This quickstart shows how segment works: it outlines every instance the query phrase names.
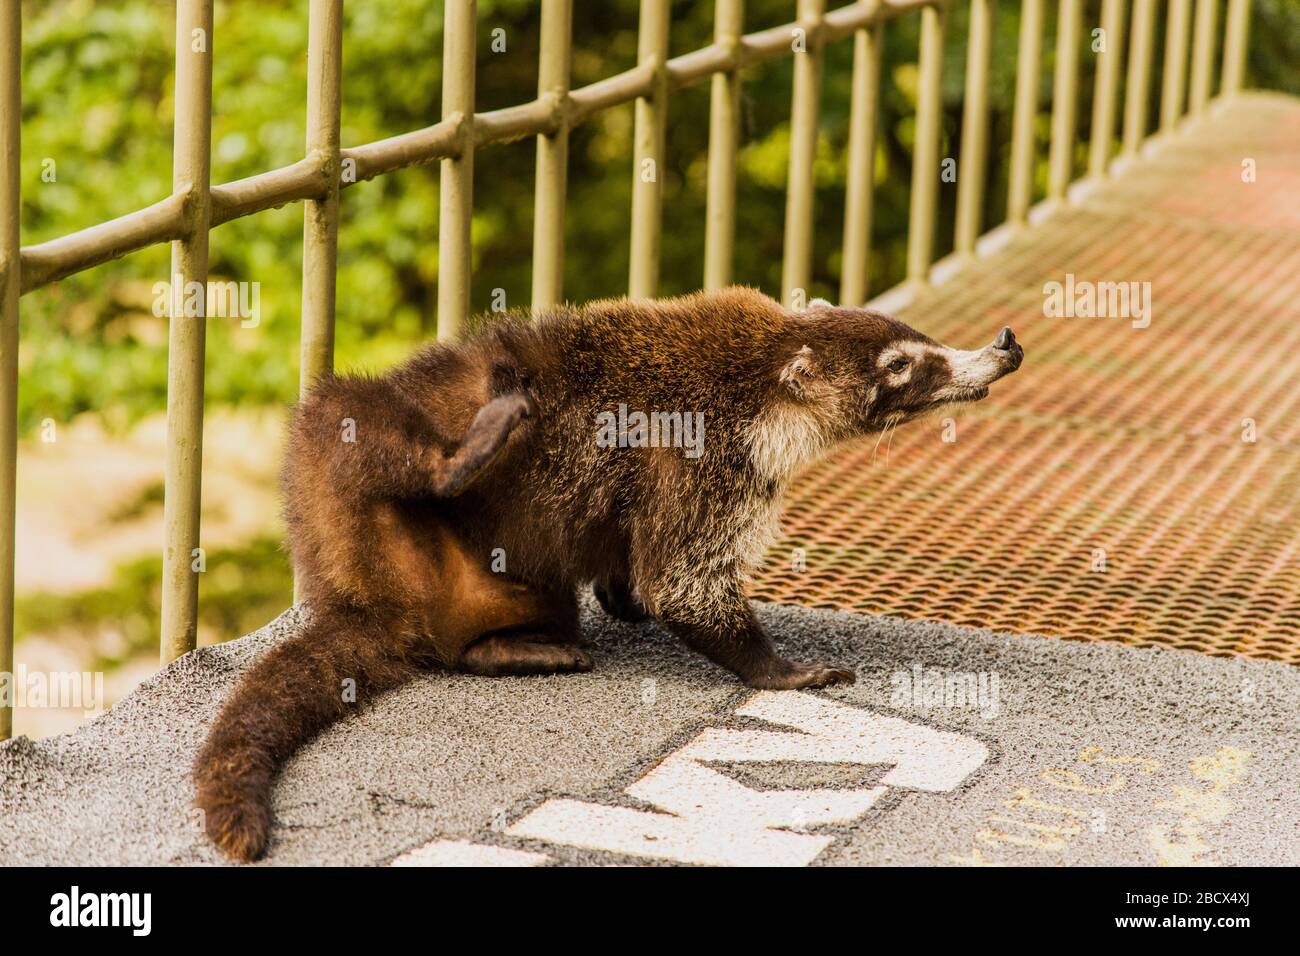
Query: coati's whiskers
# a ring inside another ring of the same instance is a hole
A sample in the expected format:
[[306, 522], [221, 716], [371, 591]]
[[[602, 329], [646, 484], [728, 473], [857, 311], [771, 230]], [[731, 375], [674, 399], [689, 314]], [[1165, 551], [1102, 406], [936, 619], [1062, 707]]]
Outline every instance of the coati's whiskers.
[[[877, 440], [873, 448], [871, 459], [871, 464], [873, 468], [876, 462], [877, 452], [880, 443], [887, 433], [891, 434], [903, 417], [903, 413], [891, 413], [886, 419], [885, 424], [877, 436]], [[887, 447], [887, 459], [888, 457], [888, 445]]]
[[898, 425], [901, 421], [902, 415], [895, 417], [893, 426], [889, 432], [889, 436], [886, 442], [886, 467], [888, 467], [890, 462], [890, 453], [892, 446], [892, 436], [896, 433]]
[[890, 419], [887, 419], [885, 427], [878, 433], [876, 442], [873, 446], [870, 462], [870, 466], [874, 467], [876, 460], [877, 450], [886, 430]]

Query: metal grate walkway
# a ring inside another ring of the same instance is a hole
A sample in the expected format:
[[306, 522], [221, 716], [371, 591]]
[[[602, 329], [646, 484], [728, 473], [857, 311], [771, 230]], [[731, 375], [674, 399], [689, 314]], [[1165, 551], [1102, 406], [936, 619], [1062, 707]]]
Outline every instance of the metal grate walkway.
[[[1062, 211], [903, 310], [900, 317], [943, 342], [965, 349], [982, 345], [1005, 323], [1026, 347], [1026, 364], [983, 403], [957, 416], [955, 442], [942, 441], [940, 419], [901, 428], [889, 449], [857, 446], [805, 474], [792, 489], [780, 540], [753, 590], [762, 600], [865, 611], [1072, 639], [1166, 646], [1300, 664], [1300, 102], [1280, 96], [1250, 95], [1231, 101], [1068, 210]], [[1044, 284], [1074, 280], [1150, 282], [1151, 326], [1135, 329], [1127, 318], [1045, 318]], [[805, 549], [804, 569], [795, 571], [792, 549]], [[1243, 182], [1246, 161], [1253, 161], [1256, 181]]]

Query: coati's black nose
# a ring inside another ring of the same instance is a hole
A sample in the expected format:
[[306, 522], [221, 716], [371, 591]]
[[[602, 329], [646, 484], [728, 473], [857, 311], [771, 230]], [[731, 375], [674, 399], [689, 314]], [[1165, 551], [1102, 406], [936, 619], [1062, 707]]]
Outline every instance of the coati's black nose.
[[1007, 374], [1019, 368], [1023, 360], [1024, 355], [1023, 348], [1018, 344], [1012, 331], [1009, 327], [1003, 327], [990, 347], [1003, 369], [1002, 374]]

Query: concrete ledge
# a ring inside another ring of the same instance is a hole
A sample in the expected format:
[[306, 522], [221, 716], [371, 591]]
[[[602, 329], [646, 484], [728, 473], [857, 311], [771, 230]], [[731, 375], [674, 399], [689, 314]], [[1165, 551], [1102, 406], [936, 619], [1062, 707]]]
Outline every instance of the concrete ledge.
[[[1300, 670], [1281, 665], [987, 633], [938, 624], [761, 605], [759, 613], [791, 655], [853, 665], [860, 676], [856, 686], [807, 695], [853, 717], [968, 740], [987, 757], [953, 789], [893, 788], [867, 812], [808, 832], [830, 836], [816, 863], [955, 863], [977, 851], [999, 863], [1300, 863], [1295, 827], [1300, 747]], [[613, 837], [596, 826], [574, 843], [517, 834], [546, 823], [528, 814], [559, 796], [599, 806], [647, 809], [624, 793], [655, 768], [684, 759], [691, 741], [712, 727], [792, 732], [739, 714], [756, 696], [649, 624], [635, 627], [610, 622], [588, 603], [583, 624], [595, 642], [596, 671], [585, 675], [495, 680], [432, 672], [323, 734], [289, 762], [277, 786], [271, 864], [385, 864], [391, 862], [644, 862], [603, 848]], [[299, 626], [302, 612], [294, 608], [254, 635], [186, 655], [74, 735], [0, 743], [0, 859], [7, 864], [197, 864], [221, 862], [190, 814], [189, 765], [220, 700], [253, 657]], [[805, 794], [888, 783], [887, 766], [863, 766], [851, 756], [807, 740], [814, 763], [757, 763], [715, 771], [757, 793]], [[1007, 801], [1023, 789], [1069, 811], [1055, 820], [1064, 835], [1034, 845], [987, 839], [987, 833], [1009, 832]], [[997, 707], [930, 705], [899, 690], [919, 673], [926, 680], [982, 674], [997, 677]], [[1094, 794], [1059, 787], [1068, 772], [1104, 790]], [[745, 803], [724, 801], [712, 811], [744, 816]], [[1195, 830], [1199, 843], [1171, 850]]]

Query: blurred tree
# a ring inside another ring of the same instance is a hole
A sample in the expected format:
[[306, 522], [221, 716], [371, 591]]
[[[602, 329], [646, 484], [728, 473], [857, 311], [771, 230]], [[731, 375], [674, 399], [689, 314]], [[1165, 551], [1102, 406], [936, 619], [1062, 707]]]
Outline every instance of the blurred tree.
[[[36, 243], [156, 202], [170, 191], [173, 4], [155, 0], [24, 0], [23, 242]], [[152, 316], [153, 284], [167, 276], [168, 251], [158, 247], [63, 281], [24, 299], [21, 359], [22, 426], [96, 410], [113, 426], [165, 407], [166, 321]], [[433, 330], [437, 275], [437, 166], [408, 169], [350, 189], [344, 193], [338, 279], [338, 361], [341, 367], [379, 368], [392, 363]], [[218, 3], [214, 42], [213, 179], [227, 181], [295, 161], [303, 153], [307, 4], [296, 0]], [[302, 216], [296, 205], [224, 225], [211, 235], [211, 276], [260, 283], [262, 317], [256, 329], [217, 319], [210, 324], [207, 395], [213, 403], [285, 403], [296, 395]], [[441, 3], [423, 0], [346, 4], [342, 137], [347, 146], [430, 125], [440, 113]], [[627, 282], [632, 110], [628, 104], [595, 117], [572, 134], [565, 293], [574, 301], [623, 293]], [[789, 59], [745, 72], [738, 192], [737, 280], [776, 292], [780, 279], [791, 69]], [[533, 143], [528, 141], [482, 149], [476, 160], [473, 307], [486, 309], [499, 288], [511, 306], [527, 305], [531, 266]], [[878, 156], [873, 290], [882, 290], [902, 277], [916, 89], [917, 16], [905, 16], [887, 26]], [[701, 284], [708, 118], [707, 83], [670, 99], [661, 294], [684, 292]], [[838, 279], [852, 45], [842, 41], [827, 51], [817, 176], [813, 294], [835, 297]], [[534, 0], [479, 0], [478, 102], [486, 110], [526, 101], [536, 93], [537, 10]], [[582, 86], [635, 65], [637, 0], [575, 4], [573, 84]], [[1006, 0], [999, 5], [991, 82], [991, 142], [985, 228], [1003, 219], [1019, 6]], [[1260, 85], [1300, 92], [1300, 5], [1293, 0], [1257, 0], [1252, 27], [1251, 74]], [[965, 5], [955, 2], [948, 32], [941, 156], [958, 156], [966, 26]], [[678, 54], [710, 42], [714, 4], [705, 0], [676, 0], [672, 7], [672, 51]], [[753, 31], [792, 20], [793, 0], [750, 0], [746, 28]], [[1056, 7], [1049, 2], [1040, 90], [1040, 131], [1046, 139]], [[1078, 169], [1082, 172], [1094, 61], [1083, 33]], [[950, 249], [956, 185], [942, 184], [936, 256]], [[1088, 0], [1085, 22], [1096, 22], [1101, 0]], [[491, 48], [495, 30], [503, 31], [505, 51]]]

